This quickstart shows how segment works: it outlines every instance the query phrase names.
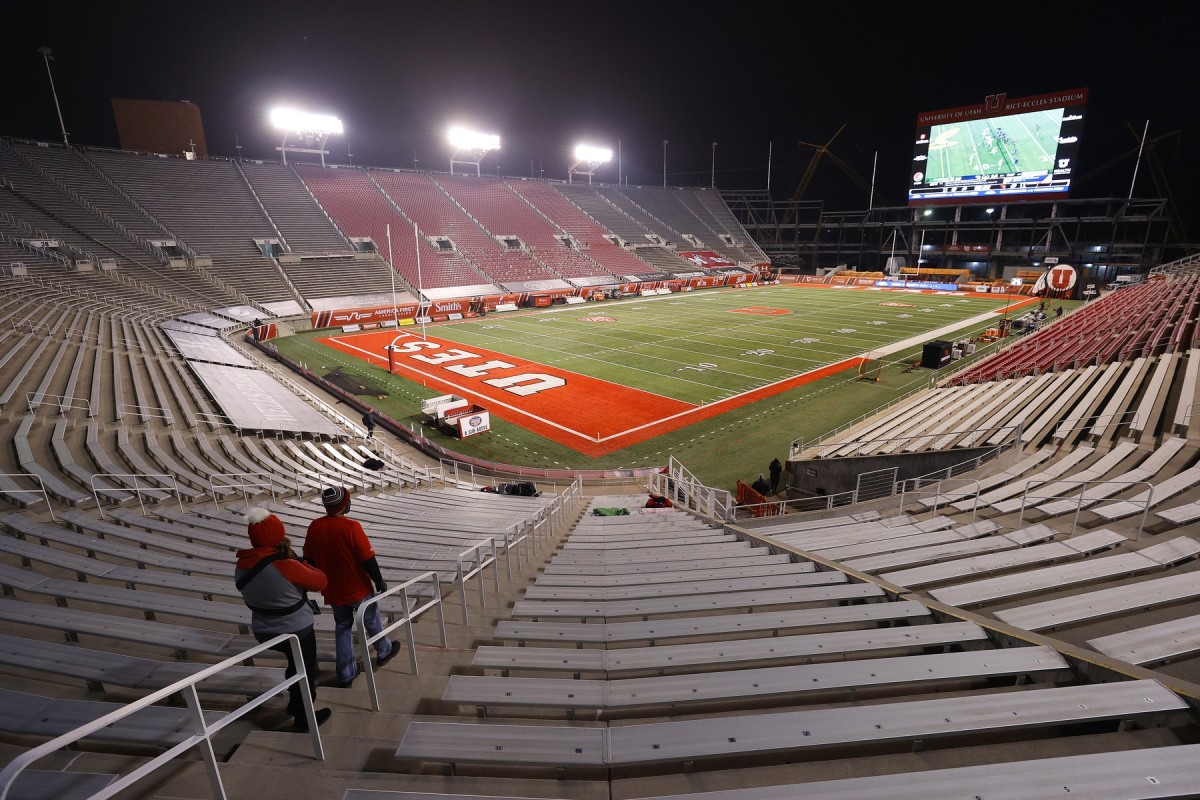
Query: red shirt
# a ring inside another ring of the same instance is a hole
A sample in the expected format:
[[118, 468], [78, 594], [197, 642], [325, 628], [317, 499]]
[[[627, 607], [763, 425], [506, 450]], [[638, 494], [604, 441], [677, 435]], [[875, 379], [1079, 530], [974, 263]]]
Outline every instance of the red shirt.
[[361, 563], [373, 557], [375, 553], [362, 527], [356, 520], [343, 516], [325, 516], [315, 519], [309, 526], [303, 547], [303, 556], [327, 575], [328, 583], [323, 592], [325, 602], [331, 606], [353, 605], [366, 597], [373, 591], [373, 582]]

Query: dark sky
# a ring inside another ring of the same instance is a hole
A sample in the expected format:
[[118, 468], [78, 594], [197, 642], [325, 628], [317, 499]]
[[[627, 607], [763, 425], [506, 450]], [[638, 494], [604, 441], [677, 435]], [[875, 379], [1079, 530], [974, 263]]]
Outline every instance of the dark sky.
[[[29, 3], [5, 10], [0, 39], [5, 98], [0, 134], [59, 142], [61, 134], [39, 45], [53, 49], [53, 74], [67, 129], [74, 144], [118, 146], [110, 99], [191, 100], [202, 112], [210, 155], [235, 156], [235, 136], [247, 158], [276, 158], [277, 137], [265, 121], [269, 106], [285, 103], [342, 117], [348, 136], [331, 141], [331, 161], [382, 166], [413, 167], [448, 170], [444, 129], [458, 121], [501, 135], [503, 150], [484, 161], [484, 171], [565, 179], [573, 144], [581, 139], [621, 150], [621, 167], [632, 183], [662, 184], [663, 140], [667, 139], [666, 177], [672, 185], [709, 185], [714, 151], [718, 187], [764, 188], [769, 178], [775, 195], [789, 198], [815, 155], [808, 143], [823, 144], [846, 125], [829, 148], [863, 183], [875, 182], [876, 205], [902, 203], [917, 112], [978, 103], [993, 92], [1018, 97], [1085, 87], [1090, 94], [1075, 197], [1127, 196], [1143, 126], [1148, 122], [1155, 158], [1174, 182], [1158, 187], [1144, 157], [1134, 195], [1159, 198], [1168, 190], [1184, 205], [1197, 177], [1197, 49], [1186, 3], [1025, 2], [932, 4], [799, 3], [563, 2], [475, 2], [471, 0], [290, 3], [247, 1], [240, 3]], [[865, 209], [868, 195], [830, 159], [822, 159], [804, 200], [825, 199], [835, 208]], [[616, 182], [616, 164], [600, 170], [596, 180]]]

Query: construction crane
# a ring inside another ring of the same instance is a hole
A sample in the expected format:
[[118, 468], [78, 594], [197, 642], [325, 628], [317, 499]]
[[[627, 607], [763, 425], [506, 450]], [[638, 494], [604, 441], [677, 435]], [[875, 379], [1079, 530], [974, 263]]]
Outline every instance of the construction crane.
[[797, 145], [813, 149], [813, 155], [793, 194], [783, 221], [784, 225], [790, 224], [795, 220], [798, 207], [815, 174], [818, 165], [823, 157], [829, 160], [857, 185], [864, 189], [870, 198], [872, 188], [870, 183], [863, 179], [844, 161], [833, 153], [830, 148], [835, 139], [844, 131], [847, 124], [843, 123], [824, 145], [798, 140]]

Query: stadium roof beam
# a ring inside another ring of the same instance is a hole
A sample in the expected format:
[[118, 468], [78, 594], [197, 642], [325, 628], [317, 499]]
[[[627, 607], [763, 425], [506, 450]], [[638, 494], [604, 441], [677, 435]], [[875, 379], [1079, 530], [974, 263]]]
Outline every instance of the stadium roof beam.
[[602, 165], [612, 160], [612, 149], [602, 148], [580, 143], [574, 150], [575, 161], [568, 170], [568, 183], [572, 183], [573, 174], [587, 175], [589, 185], [591, 185], [594, 172]]
[[473, 166], [477, 177], [481, 176], [480, 164], [489, 151], [500, 149], [500, 139], [498, 135], [480, 133], [456, 126], [447, 131], [450, 143], [455, 149], [450, 160], [450, 171], [451, 175], [455, 174], [454, 169], [456, 164]]
[[[332, 115], [313, 114], [294, 109], [277, 108], [270, 111], [270, 119], [273, 126], [284, 133], [281, 145], [275, 149], [281, 152], [283, 163], [287, 164], [287, 152], [320, 154], [321, 165], [325, 166], [324, 156], [329, 152], [325, 147], [329, 137], [335, 134], [341, 135], [344, 131], [342, 120]], [[294, 135], [301, 144], [289, 144], [289, 139]]]

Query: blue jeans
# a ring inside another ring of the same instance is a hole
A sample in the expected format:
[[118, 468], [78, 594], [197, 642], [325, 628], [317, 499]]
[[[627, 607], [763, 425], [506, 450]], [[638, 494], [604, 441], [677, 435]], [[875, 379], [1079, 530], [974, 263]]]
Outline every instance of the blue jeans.
[[[354, 619], [358, 608], [362, 601], [353, 604], [332, 607], [335, 624], [336, 673], [341, 682], [351, 682], [357, 674], [357, 659], [353, 641]], [[374, 637], [382, 630], [382, 623], [377, 604], [371, 604], [364, 616], [364, 623], [369, 636]], [[383, 638], [376, 641], [374, 645], [378, 659], [386, 658], [391, 652], [393, 645], [390, 639]], [[371, 598], [373, 594], [363, 600]]]

